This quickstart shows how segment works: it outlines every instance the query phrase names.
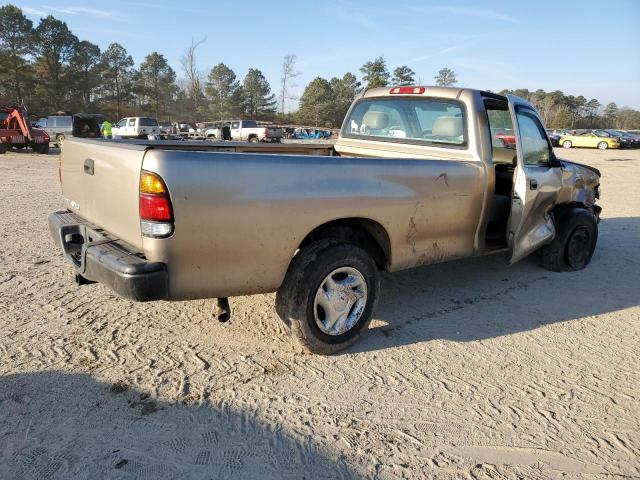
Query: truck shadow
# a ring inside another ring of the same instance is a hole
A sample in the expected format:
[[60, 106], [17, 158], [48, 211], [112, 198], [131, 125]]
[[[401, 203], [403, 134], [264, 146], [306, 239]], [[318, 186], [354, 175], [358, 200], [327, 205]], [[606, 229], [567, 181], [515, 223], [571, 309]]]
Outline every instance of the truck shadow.
[[439, 339], [458, 341], [474, 341], [527, 331], [549, 324], [568, 321], [615, 311], [640, 305], [640, 218], [635, 217], [605, 218], [600, 224], [598, 244], [592, 261], [586, 269], [576, 272], [555, 273], [542, 269], [536, 254], [510, 267], [508, 254], [501, 254], [423, 267], [385, 275], [382, 282], [382, 293], [371, 329], [366, 332], [360, 341], [345, 352], [369, 351]]
[[280, 426], [262, 424], [253, 414], [208, 404], [190, 406], [155, 401], [143, 392], [127, 388], [124, 384], [106, 385], [87, 375], [52, 371], [3, 375], [0, 379], [0, 479], [51, 478], [178, 478], [182, 479], [227, 478], [359, 478], [342, 460], [332, 460], [308, 439], [296, 440], [286, 434]]
[[60, 148], [56, 147], [52, 145], [48, 153], [44, 154], [32, 152], [34, 151], [30, 148], [22, 148], [20, 149], [14, 148], [4, 153], [0, 158], [4, 156], [8, 157], [14, 155], [34, 155], [38, 157], [45, 157], [43, 158], [51, 157], [55, 157], [59, 156], [60, 152]]

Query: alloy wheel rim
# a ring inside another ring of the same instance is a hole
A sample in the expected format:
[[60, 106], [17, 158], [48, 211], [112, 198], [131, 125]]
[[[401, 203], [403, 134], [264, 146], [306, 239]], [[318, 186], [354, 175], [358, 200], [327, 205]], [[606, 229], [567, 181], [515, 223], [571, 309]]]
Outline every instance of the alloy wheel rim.
[[332, 336], [342, 335], [352, 329], [358, 322], [362, 316], [367, 302], [367, 283], [361, 272], [352, 267], [340, 267], [328, 274], [320, 283], [314, 299], [314, 313], [316, 324], [323, 333]]

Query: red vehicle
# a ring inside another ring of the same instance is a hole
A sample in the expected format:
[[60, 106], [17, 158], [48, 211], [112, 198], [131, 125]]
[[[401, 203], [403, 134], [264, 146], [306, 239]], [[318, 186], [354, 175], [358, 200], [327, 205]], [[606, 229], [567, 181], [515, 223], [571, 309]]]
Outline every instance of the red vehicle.
[[516, 147], [516, 142], [515, 135], [512, 133], [497, 133], [499, 134], [495, 134], [495, 137], [503, 142], [505, 148], [511, 148], [515, 149]]
[[26, 119], [22, 111], [19, 107], [11, 106], [0, 106], [0, 154], [12, 148], [20, 149], [27, 147], [32, 148], [34, 152], [45, 154], [49, 152], [49, 135], [43, 130], [32, 128]]

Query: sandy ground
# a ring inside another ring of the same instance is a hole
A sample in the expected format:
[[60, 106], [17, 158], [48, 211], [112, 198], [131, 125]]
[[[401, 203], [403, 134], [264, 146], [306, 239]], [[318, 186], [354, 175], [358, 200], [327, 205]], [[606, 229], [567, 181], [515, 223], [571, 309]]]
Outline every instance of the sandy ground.
[[560, 151], [565, 158], [584, 161], [603, 170], [603, 216], [598, 247], [591, 266], [577, 273], [557, 274], [540, 269], [534, 257], [508, 267], [506, 255], [465, 260], [385, 276], [381, 301], [370, 330], [354, 348], [332, 358], [302, 354], [291, 342], [274, 311], [272, 294], [231, 299], [235, 318], [227, 325], [213, 320], [213, 301], [135, 304], [120, 298], [101, 285], [75, 287], [70, 270], [48, 236], [46, 215], [62, 206], [54, 152], [47, 157], [15, 152], [0, 158], [0, 479], [43, 479], [386, 478], [640, 478], [640, 151]]

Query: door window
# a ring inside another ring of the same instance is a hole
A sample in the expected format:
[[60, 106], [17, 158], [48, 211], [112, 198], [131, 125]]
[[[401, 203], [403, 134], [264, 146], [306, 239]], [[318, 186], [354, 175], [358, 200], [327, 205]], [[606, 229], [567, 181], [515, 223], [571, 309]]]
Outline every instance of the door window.
[[115, 125], [119, 128], [125, 127], [127, 119], [122, 119]]
[[128, 122], [128, 126], [135, 126], [136, 120], [135, 118], [130, 118]]
[[231, 128], [234, 129], [238, 129], [239, 127], [239, 122], [232, 122], [231, 124]]
[[546, 135], [539, 121], [533, 113], [530, 113], [525, 110], [519, 110], [516, 114], [522, 147], [523, 161], [525, 165], [535, 165], [548, 164], [550, 159], [550, 149]]

